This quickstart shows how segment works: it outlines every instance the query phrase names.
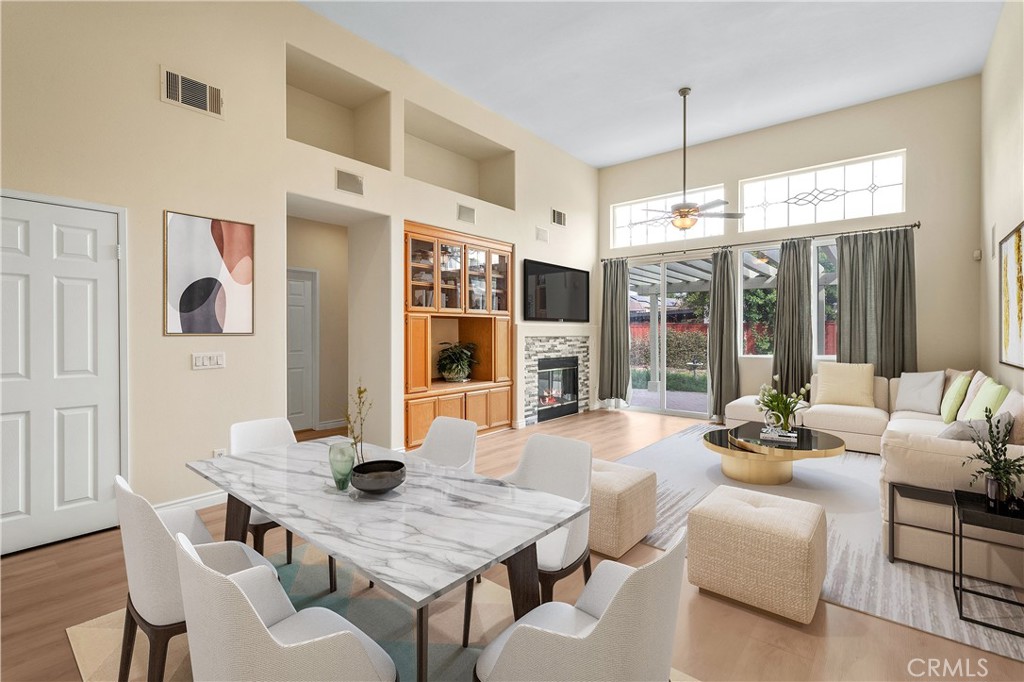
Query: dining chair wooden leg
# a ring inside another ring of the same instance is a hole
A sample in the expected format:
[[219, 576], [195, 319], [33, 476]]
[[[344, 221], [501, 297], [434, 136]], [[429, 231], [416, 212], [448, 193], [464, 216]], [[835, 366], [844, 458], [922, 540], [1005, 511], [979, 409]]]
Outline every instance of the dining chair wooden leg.
[[262, 555], [264, 551], [264, 541], [265, 529], [261, 526], [249, 526], [253, 536], [253, 549], [257, 552]]
[[118, 682], [127, 682], [129, 678], [129, 674], [138, 626], [133, 616], [131, 608], [126, 608], [120, 663], [118, 677]]
[[337, 591], [337, 581], [336, 562], [333, 556], [328, 556], [329, 576], [329, 591], [332, 593]]
[[478, 584], [482, 583], [482, 574], [478, 574], [476, 577], [476, 583]]
[[548, 603], [553, 601], [553, 588], [555, 580], [541, 573], [540, 578], [541, 603]]
[[286, 563], [290, 565], [292, 563], [293, 553], [293, 534], [290, 530], [286, 532]]
[[169, 641], [173, 635], [169, 634], [165, 631], [158, 630], [153, 632], [149, 640], [150, 648], [148, 667], [148, 682], [163, 682]]
[[[185, 621], [163, 625], [152, 625], [139, 615], [132, 603], [130, 593], [127, 602], [126, 628], [123, 645], [127, 645], [129, 636], [127, 619], [131, 619], [135, 626], [143, 631], [149, 643], [149, 653], [147, 677], [150, 682], [162, 682], [164, 678], [168, 646], [170, 641], [173, 637], [186, 632], [186, 625]], [[121, 668], [119, 672], [119, 682], [127, 681], [131, 660], [131, 650], [129, 647], [127, 657], [122, 649]], [[132, 645], [134, 645], [135, 635], [134, 630], [130, 635]]]
[[472, 601], [474, 589], [474, 580], [469, 580], [466, 584], [466, 590], [464, 612], [463, 637], [462, 642], [462, 647], [467, 649], [468, 645], [471, 621], [472, 605]]

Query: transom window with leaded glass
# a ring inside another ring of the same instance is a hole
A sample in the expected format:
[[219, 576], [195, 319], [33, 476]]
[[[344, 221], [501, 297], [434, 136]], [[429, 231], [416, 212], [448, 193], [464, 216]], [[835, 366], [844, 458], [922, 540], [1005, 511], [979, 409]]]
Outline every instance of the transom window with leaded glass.
[[745, 232], [904, 212], [905, 150], [882, 154], [798, 171], [751, 179], [740, 183], [741, 206], [745, 215], [740, 228]]
[[[612, 205], [612, 248], [617, 248], [715, 236], [724, 235], [724, 220], [720, 218], [700, 218], [694, 226], [688, 229], [679, 229], [672, 225], [671, 206], [684, 201], [682, 192]], [[724, 199], [724, 185], [717, 185], [686, 191], [686, 202], [702, 204], [718, 199]]]

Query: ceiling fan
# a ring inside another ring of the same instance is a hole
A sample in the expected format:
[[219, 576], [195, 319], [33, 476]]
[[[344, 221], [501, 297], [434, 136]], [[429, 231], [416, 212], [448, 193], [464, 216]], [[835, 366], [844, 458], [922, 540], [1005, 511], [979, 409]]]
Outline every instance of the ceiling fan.
[[717, 199], [701, 204], [686, 201], [687, 135], [686, 123], [687, 113], [687, 97], [692, 89], [688, 87], [683, 87], [677, 92], [683, 99], [683, 202], [672, 205], [669, 211], [654, 209], [646, 209], [650, 211], [664, 213], [664, 216], [641, 222], [653, 222], [667, 219], [670, 215], [672, 225], [681, 230], [692, 228], [701, 217], [716, 218], [739, 219], [744, 217], [744, 213], [728, 212], [708, 212], [708, 210], [728, 205], [729, 202], [722, 199]]

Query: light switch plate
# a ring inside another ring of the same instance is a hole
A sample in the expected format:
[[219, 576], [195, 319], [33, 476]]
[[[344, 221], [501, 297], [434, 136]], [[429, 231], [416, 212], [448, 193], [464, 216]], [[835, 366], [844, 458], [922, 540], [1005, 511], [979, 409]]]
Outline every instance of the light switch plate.
[[223, 369], [226, 365], [226, 357], [224, 352], [214, 352], [210, 353], [191, 353], [191, 368], [194, 370], [217, 369]]

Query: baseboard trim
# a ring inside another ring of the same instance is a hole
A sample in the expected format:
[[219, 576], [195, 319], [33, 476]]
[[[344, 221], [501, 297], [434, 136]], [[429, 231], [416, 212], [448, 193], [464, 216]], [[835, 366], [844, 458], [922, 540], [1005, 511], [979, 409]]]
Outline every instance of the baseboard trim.
[[214, 491], [154, 505], [154, 508], [158, 510], [165, 510], [181, 508], [190, 508], [197, 511], [208, 507], [226, 503], [227, 499], [227, 493], [222, 491]]
[[344, 427], [347, 425], [344, 419], [335, 419], [337, 420], [320, 421], [314, 428], [314, 430], [324, 430]]

